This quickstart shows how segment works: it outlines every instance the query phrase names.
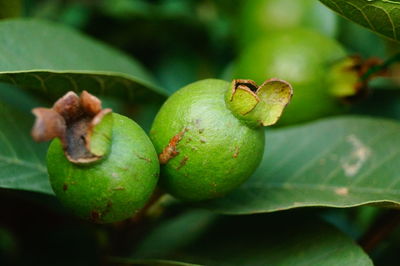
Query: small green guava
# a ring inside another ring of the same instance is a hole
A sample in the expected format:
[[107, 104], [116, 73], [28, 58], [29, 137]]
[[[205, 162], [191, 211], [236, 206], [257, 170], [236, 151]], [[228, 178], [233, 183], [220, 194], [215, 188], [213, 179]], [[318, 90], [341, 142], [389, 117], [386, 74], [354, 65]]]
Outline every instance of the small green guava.
[[321, 3], [319, 1], [311, 0], [252, 0], [250, 1], [241, 1], [239, 17], [237, 21], [240, 32], [240, 37], [239, 41], [242, 47], [246, 47], [257, 39], [267, 37], [272, 33], [280, 31], [286, 31], [300, 26], [313, 29], [326, 36], [332, 37], [336, 34], [338, 27], [338, 21], [337, 16]]
[[154, 121], [150, 132], [150, 136], [158, 154], [161, 165], [161, 185], [175, 197], [188, 201], [197, 201], [210, 199], [222, 196], [234, 189], [250, 177], [257, 167], [263, 155], [265, 141], [263, 126], [271, 125], [278, 119], [293, 93], [290, 85], [283, 81], [275, 79], [266, 82], [260, 86], [249, 80], [236, 80], [231, 83], [221, 80], [209, 79], [193, 83], [177, 91], [167, 100], [159, 111]]
[[248, 78], [258, 82], [262, 81], [265, 76], [277, 76], [291, 83], [295, 91], [295, 97], [280, 120], [278, 125], [285, 125], [303, 122], [330, 115], [338, 114], [345, 111], [346, 107], [341, 100], [344, 97], [352, 96], [358, 93], [359, 77], [357, 70], [358, 60], [352, 57], [347, 57], [344, 48], [336, 41], [313, 31], [298, 28], [268, 35], [268, 37], [260, 39], [249, 46], [241, 53], [233, 67], [233, 78]]
[[134, 122], [128, 118], [112, 112], [108, 109], [101, 110], [101, 107], [92, 108], [100, 102], [94, 97], [83, 91], [80, 99], [73, 93], [69, 93], [58, 101], [52, 109], [36, 108], [33, 112], [38, 117], [32, 133], [35, 140], [46, 140], [56, 137], [52, 142], [47, 152], [47, 166], [51, 185], [58, 199], [75, 214], [85, 219], [98, 223], [107, 223], [119, 221], [130, 217], [142, 207], [150, 197], [158, 181], [159, 169], [158, 159], [153, 145], [143, 130]]

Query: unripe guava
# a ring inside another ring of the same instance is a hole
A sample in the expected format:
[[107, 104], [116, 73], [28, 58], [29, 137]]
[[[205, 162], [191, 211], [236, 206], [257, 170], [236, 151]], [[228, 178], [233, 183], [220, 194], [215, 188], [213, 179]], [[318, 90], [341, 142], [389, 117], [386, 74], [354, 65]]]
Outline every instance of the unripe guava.
[[[162, 165], [161, 170], [161, 184], [167, 191], [176, 197], [188, 201], [198, 201], [220, 197], [232, 190], [249, 178], [257, 167], [263, 155], [264, 143], [263, 116], [258, 116], [256, 104], [245, 112], [244, 117], [231, 105], [240, 102], [237, 109], [253, 104], [252, 99], [245, 99], [246, 95], [241, 96], [242, 89], [236, 90], [235, 99], [232, 95], [233, 84], [221, 80], [209, 79], [193, 83], [179, 90], [168, 99], [159, 111], [151, 128], [150, 135]], [[253, 97], [252, 92], [259, 101], [265, 101], [246, 87], [244, 93], [251, 93], [246, 96]], [[291, 87], [284, 87], [289, 95], [285, 95], [286, 104], [291, 95]], [[279, 82], [280, 85], [288, 86], [288, 84]], [[285, 105], [279, 107], [281, 112]], [[236, 87], [242, 87], [238, 82]], [[244, 105], [242, 105], [241, 100], [245, 100]], [[264, 108], [260, 103], [260, 108]]]
[[279, 31], [286, 31], [300, 26], [313, 29], [326, 36], [332, 37], [336, 34], [337, 28], [337, 16], [326, 7], [318, 1], [312, 0], [253, 0], [249, 1], [242, 1], [241, 3], [239, 20], [237, 20], [240, 31], [240, 42], [242, 47], [245, 47], [259, 38], [267, 37], [272, 33]]
[[[34, 138], [40, 140], [44, 136], [53, 134], [55, 125], [63, 124], [64, 131], [56, 129], [55, 132], [67, 132], [55, 135], [59, 137], [53, 140], [48, 150], [47, 157], [47, 166], [51, 185], [58, 199], [77, 216], [98, 223], [107, 223], [119, 221], [130, 217], [142, 207], [150, 197], [158, 181], [159, 169], [159, 162], [153, 145], [143, 130], [135, 122], [124, 116], [105, 110], [105, 115], [90, 115], [88, 109], [92, 108], [93, 103], [84, 105], [75, 94], [68, 94], [60, 100], [63, 104], [58, 104], [62, 108], [57, 108], [57, 103], [53, 109], [38, 108], [33, 111], [39, 117], [33, 131]], [[72, 106], [77, 106], [78, 111], [71, 111]], [[63, 116], [55, 119], [57, 113]], [[53, 123], [59, 118], [58, 124]]]
[[[291, 83], [295, 92], [295, 96], [280, 120], [278, 125], [283, 125], [303, 122], [330, 115], [336, 114], [342, 112], [344, 108], [336, 94], [340, 93], [341, 87], [348, 87], [347, 96], [355, 94], [355, 85], [358, 80], [357, 74], [351, 72], [351, 67], [343, 68], [343, 76], [335, 79], [331, 76], [330, 72], [334, 65], [342, 62], [346, 57], [346, 52], [339, 43], [318, 33], [300, 28], [288, 31], [272, 34], [265, 38], [258, 40], [244, 50], [235, 63], [233, 74], [233, 78], [248, 78], [258, 82], [262, 81], [265, 76], [277, 76]], [[347, 82], [343, 85], [339, 82]]]

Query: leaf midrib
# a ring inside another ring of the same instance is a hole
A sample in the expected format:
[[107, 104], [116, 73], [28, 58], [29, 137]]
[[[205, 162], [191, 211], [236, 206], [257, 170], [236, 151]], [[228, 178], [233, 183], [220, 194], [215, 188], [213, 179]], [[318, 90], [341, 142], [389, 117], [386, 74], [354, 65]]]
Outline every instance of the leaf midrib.
[[38, 171], [43, 173], [47, 173], [47, 171], [45, 167], [39, 164], [36, 164], [21, 160], [17, 158], [10, 158], [0, 155], [0, 161], [4, 162], [10, 165], [16, 165], [23, 166], [27, 168], [38, 170]]
[[308, 183], [284, 183], [270, 182], [267, 184], [263, 183], [262, 185], [253, 183], [245, 186], [246, 189], [256, 189], [265, 188], [290, 190], [296, 189], [317, 190], [321, 191], [332, 190], [332, 193], [336, 189], [346, 188], [349, 189], [349, 193], [353, 191], [361, 193], [375, 193], [379, 194], [384, 193], [388, 193], [400, 196], [400, 190], [389, 189], [369, 188], [363, 187], [341, 186], [334, 186], [336, 185], [328, 186], [324, 185], [324, 186]]

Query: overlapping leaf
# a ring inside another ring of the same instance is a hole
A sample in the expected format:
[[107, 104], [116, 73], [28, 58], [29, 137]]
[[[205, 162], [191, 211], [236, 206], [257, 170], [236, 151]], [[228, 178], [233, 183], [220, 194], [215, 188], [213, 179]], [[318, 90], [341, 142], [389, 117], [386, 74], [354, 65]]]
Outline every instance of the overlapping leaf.
[[21, 113], [17, 110], [10, 107], [0, 101], [0, 187], [41, 192], [52, 194], [48, 178], [46, 167], [44, 163], [47, 145], [43, 144], [34, 143], [30, 136], [30, 128], [33, 123], [33, 116], [26, 113]]
[[16, 19], [0, 22], [0, 81], [11, 83], [20, 87], [32, 90], [34, 93], [53, 98], [61, 95], [70, 90], [76, 91], [87, 90], [99, 96], [107, 94], [131, 101], [151, 101], [165, 97], [167, 93], [161, 88], [156, 83], [138, 62], [117, 51], [64, 26], [44, 21]]
[[239, 188], [224, 198], [203, 204], [204, 206], [218, 212], [232, 214], [246, 214], [268, 212], [310, 206], [349, 207], [366, 204], [383, 204], [393, 206], [400, 206], [400, 173], [398, 169], [400, 162], [400, 124], [390, 120], [362, 117], [344, 117], [324, 120], [293, 128], [271, 130], [266, 132], [266, 145], [265, 154], [261, 165], [252, 178], [245, 183]]
[[165, 258], [204, 265], [361, 265], [372, 265], [371, 261], [365, 253], [353, 241], [338, 230], [314, 217], [303, 217], [290, 213], [276, 215], [229, 217], [220, 217], [214, 214], [198, 211], [192, 211], [162, 224], [149, 234], [141, 244], [137, 247], [133, 257], [138, 258]]
[[319, 0], [324, 4], [341, 15], [359, 24], [391, 39], [399, 41], [400, 39], [400, 2], [395, 0]]

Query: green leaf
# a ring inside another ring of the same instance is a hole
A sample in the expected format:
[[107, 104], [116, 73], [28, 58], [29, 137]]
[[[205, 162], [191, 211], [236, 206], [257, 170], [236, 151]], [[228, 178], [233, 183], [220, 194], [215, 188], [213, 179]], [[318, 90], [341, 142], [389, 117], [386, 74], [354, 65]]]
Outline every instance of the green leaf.
[[270, 212], [308, 206], [349, 207], [368, 204], [382, 204], [399, 207], [400, 203], [400, 176], [398, 168], [400, 164], [400, 124], [389, 120], [352, 116], [344, 118], [333, 118], [295, 127], [266, 131], [266, 147], [264, 157], [254, 176], [236, 190], [224, 198], [204, 203], [205, 207], [217, 212], [231, 214], [246, 214]]
[[7, 18], [15, 17], [19, 17], [21, 15], [22, 11], [22, 0], [0, 0], [0, 19]]
[[145, 260], [141, 259], [133, 259], [123, 258], [113, 257], [108, 259], [108, 261], [112, 263], [112, 265], [118, 266], [129, 265], [140, 265], [161, 266], [200, 266], [197, 264], [187, 263], [175, 261], [167, 260], [159, 260], [149, 259]]
[[393, 0], [319, 0], [324, 4], [333, 10], [346, 18], [351, 20], [375, 32], [385, 36], [391, 39], [399, 41], [400, 39], [400, 2]]
[[[208, 213], [190, 212], [159, 225], [136, 249], [142, 254], [135, 252], [133, 258], [145, 258], [156, 257], [206, 265], [361, 265], [372, 265], [371, 261], [361, 248], [354, 243], [351, 239], [332, 226], [325, 223], [314, 217], [304, 217], [291, 213], [282, 214], [233, 217], [223, 217]], [[179, 236], [186, 239], [193, 238], [182, 245], [176, 245], [176, 241], [181, 242]], [[215, 222], [204, 228], [203, 221], [211, 219]], [[166, 254], [160, 255], [159, 251], [165, 248], [170, 251]], [[177, 247], [171, 251], [170, 245]], [[193, 220], [196, 215], [199, 220]], [[201, 228], [201, 235], [197, 234]], [[177, 232], [185, 232], [183, 235]]]
[[27, 113], [22, 113], [1, 102], [0, 103], [0, 187], [3, 188], [26, 190], [51, 194], [52, 192], [48, 179], [46, 167], [44, 161], [47, 144], [42, 144], [34, 143], [30, 135], [30, 129], [33, 123], [34, 117]]
[[140, 102], [163, 99], [167, 94], [165, 90], [159, 87], [156, 83], [138, 62], [115, 50], [87, 37], [76, 31], [64, 26], [45, 21], [17, 19], [0, 22], [0, 52], [2, 56], [0, 63], [0, 81], [11, 83], [25, 89], [30, 89], [36, 94], [40, 94], [53, 99], [70, 90], [78, 92], [84, 89], [99, 96], [106, 95], [116, 96], [125, 100]]

